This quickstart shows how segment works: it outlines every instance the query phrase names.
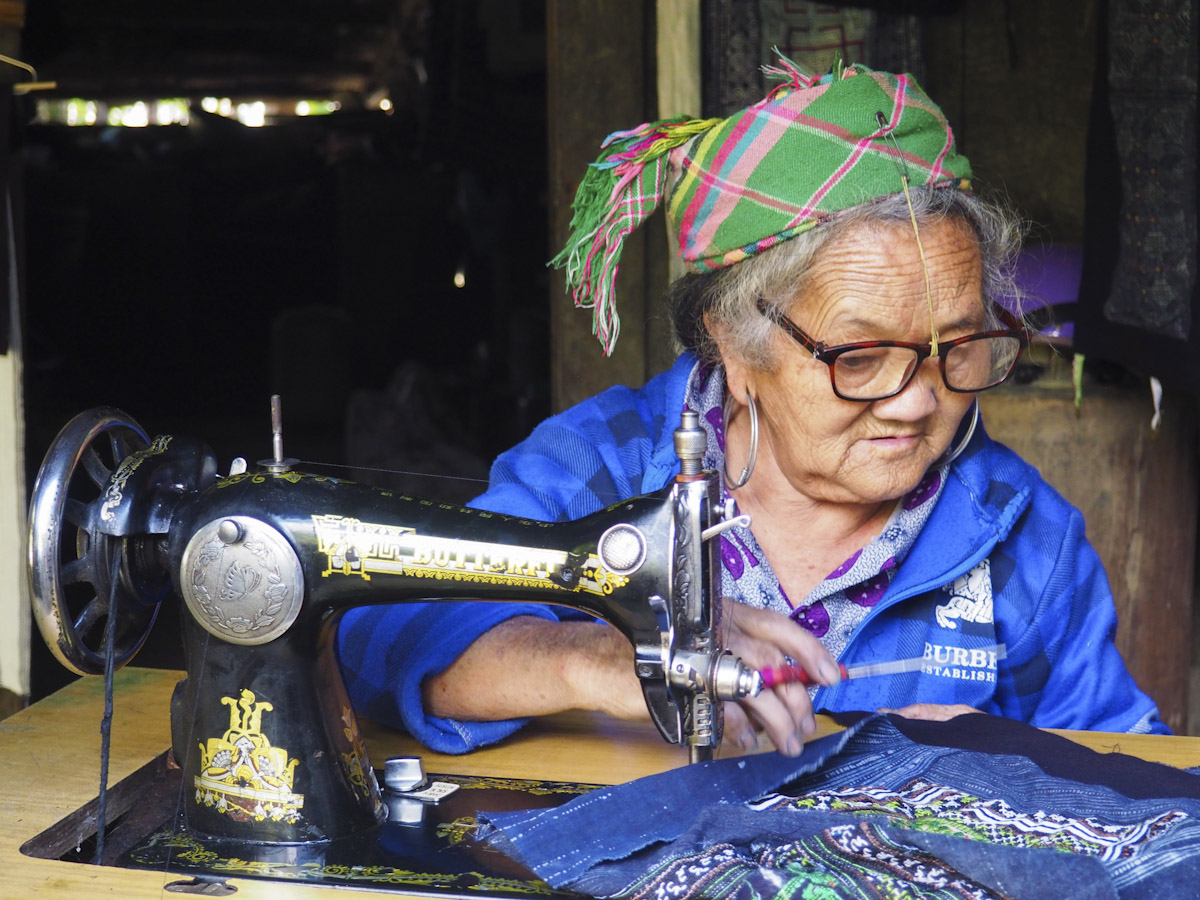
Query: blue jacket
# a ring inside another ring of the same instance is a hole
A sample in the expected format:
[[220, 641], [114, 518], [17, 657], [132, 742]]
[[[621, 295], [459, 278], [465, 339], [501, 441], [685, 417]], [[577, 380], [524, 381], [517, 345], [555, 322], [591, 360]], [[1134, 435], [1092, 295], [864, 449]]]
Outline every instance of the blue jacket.
[[[1041, 727], [1167, 733], [1153, 701], [1137, 688], [1115, 646], [1116, 615], [1105, 573], [1086, 536], [1081, 514], [1014, 453], [978, 430], [966, 452], [953, 464], [944, 492], [885, 595], [853, 633], [840, 659], [846, 665], [925, 656], [924, 668], [899, 676], [853, 680], [816, 691], [814, 706], [828, 711], [871, 710], [919, 702], [961, 703]], [[640, 389], [615, 386], [540, 424], [525, 441], [496, 458], [489, 487], [471, 506], [544, 521], [578, 519], [618, 500], [663, 488], [678, 470], [672, 439], [695, 358], [687, 354]], [[473, 640], [499, 622], [519, 614], [556, 618], [552, 607], [523, 604], [444, 603], [367, 607], [346, 612], [339, 634], [339, 652], [351, 700], [368, 717], [404, 729], [439, 752], [463, 752], [509, 735], [525, 721], [463, 723], [424, 714], [421, 681], [445, 669]], [[993, 609], [975, 609], [947, 593], [947, 587], [986, 560], [990, 570]], [[1007, 656], [998, 662], [987, 659], [987, 647], [1004, 644]]]

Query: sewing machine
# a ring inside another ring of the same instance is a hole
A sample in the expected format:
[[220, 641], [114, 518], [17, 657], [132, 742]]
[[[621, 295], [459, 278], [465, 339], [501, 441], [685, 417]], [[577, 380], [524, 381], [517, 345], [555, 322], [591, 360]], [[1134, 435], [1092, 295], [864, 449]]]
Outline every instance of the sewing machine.
[[333, 653], [337, 625], [343, 611], [357, 605], [421, 601], [480, 600], [537, 602], [572, 608], [605, 620], [623, 632], [635, 649], [635, 666], [652, 719], [666, 741], [687, 746], [691, 761], [709, 758], [722, 733], [721, 701], [748, 696], [758, 690], [757, 674], [725, 651], [717, 595], [717, 534], [741, 519], [719, 500], [716, 476], [700, 467], [706, 440], [695, 413], [685, 412], [674, 440], [682, 471], [670, 486], [569, 523], [542, 523], [412, 497], [300, 471], [283, 454], [281, 415], [273, 398], [272, 455], [252, 469], [239, 458], [222, 477], [212, 451], [199, 441], [165, 435], [151, 439], [135, 421], [115, 408], [87, 410], [63, 427], [44, 459], [31, 499], [28, 562], [36, 622], [55, 657], [76, 674], [96, 675], [128, 663], [142, 646], [164, 601], [182, 599], [186, 676], [171, 702], [172, 754], [183, 771], [185, 830], [201, 836], [264, 844], [321, 842], [372, 829], [388, 815]]

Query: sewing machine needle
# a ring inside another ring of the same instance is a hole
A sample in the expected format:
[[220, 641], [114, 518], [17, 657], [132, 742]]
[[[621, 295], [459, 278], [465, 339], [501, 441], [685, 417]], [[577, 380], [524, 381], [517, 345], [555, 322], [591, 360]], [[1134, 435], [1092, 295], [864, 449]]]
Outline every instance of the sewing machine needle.
[[[923, 656], [912, 658], [864, 664], [849, 667], [839, 663], [842, 680], [898, 674], [920, 670], [929, 661]], [[799, 683], [807, 686], [815, 682], [803, 668], [795, 664], [761, 669], [758, 673], [764, 688], [787, 683]], [[989, 654], [994, 653], [997, 660], [1005, 659], [1005, 645], [999, 644], [982, 649]]]

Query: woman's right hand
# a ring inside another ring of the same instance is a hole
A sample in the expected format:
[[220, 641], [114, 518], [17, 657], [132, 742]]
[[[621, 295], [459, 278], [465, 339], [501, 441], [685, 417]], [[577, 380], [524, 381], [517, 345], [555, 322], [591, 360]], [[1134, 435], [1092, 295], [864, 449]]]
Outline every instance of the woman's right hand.
[[[784, 665], [789, 659], [803, 668], [815, 682], [824, 685], [837, 684], [840, 680], [839, 668], [829, 651], [812, 635], [782, 613], [750, 607], [725, 598], [723, 613], [726, 619], [726, 648], [754, 670]], [[787, 683], [765, 689], [756, 697], [726, 704], [724, 739], [747, 751], [757, 746], [760, 732], [764, 732], [778, 750], [786, 755], [795, 756], [802, 751], [804, 741], [816, 732], [816, 724], [807, 688], [800, 683]]]
[[[635, 670], [633, 647], [619, 631], [605, 623], [559, 622], [524, 616], [502, 622], [470, 645], [447, 670], [427, 680], [424, 687], [425, 709], [436, 716], [477, 721], [543, 715], [570, 709], [595, 709], [623, 719], [646, 720], [649, 716]], [[841, 677], [832, 656], [813, 636], [783, 614], [753, 608], [725, 598], [722, 613], [727, 623], [724, 647], [754, 669], [784, 665], [789, 657], [822, 684], [835, 684]], [[724, 738], [747, 750], [757, 745], [759, 732], [764, 732], [780, 752], [796, 756], [816, 728], [807, 689], [801, 684], [785, 684], [763, 690], [758, 697], [726, 703]]]

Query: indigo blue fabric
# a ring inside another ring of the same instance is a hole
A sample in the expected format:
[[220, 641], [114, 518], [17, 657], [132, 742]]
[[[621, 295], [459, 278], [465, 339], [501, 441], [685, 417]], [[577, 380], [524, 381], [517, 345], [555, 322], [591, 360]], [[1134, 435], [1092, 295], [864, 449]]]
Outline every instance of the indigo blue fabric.
[[[814, 743], [803, 757], [791, 760], [772, 754], [721, 760], [595, 791], [556, 809], [481, 815], [486, 841], [524, 863], [552, 886], [595, 896], [692, 900], [807, 897], [1038, 898], [1134, 898], [1195, 896], [1200, 882], [1200, 776], [1115, 754], [1084, 753], [1074, 757], [1084, 781], [1049, 774], [1064, 740], [1009, 720], [976, 714], [937, 724], [950, 745], [966, 731], [1002, 750], [1018, 744], [1030, 755], [965, 749], [911, 740], [901, 730], [902, 720], [876, 715], [862, 719], [846, 734]], [[1129, 797], [1109, 785], [1134, 783], [1139, 796]]]
[[531, 811], [480, 814], [480, 821], [497, 832], [490, 836], [491, 843], [523, 862], [553, 887], [573, 885], [598, 863], [624, 859], [652, 844], [672, 840], [691, 824], [691, 810], [734, 806], [769, 792], [805, 774], [819, 770], [829, 757], [836, 754], [868, 720], [844, 731], [807, 744], [799, 758], [772, 753], [736, 759], [701, 762], [620, 785], [597, 789], [560, 807]]
[[[1167, 733], [1153, 701], [1137, 688], [1115, 646], [1116, 614], [1105, 573], [1085, 534], [1083, 517], [1019, 457], [978, 430], [966, 452], [951, 466], [942, 496], [885, 594], [850, 636], [840, 659], [846, 666], [926, 655], [926, 669], [893, 677], [854, 680], [816, 691], [815, 707], [834, 712], [898, 707], [917, 702], [963, 704], [1046, 728]], [[540, 424], [525, 441], [496, 458], [489, 487], [471, 506], [539, 520], [573, 519], [602, 509], [617, 500], [663, 488], [678, 470], [672, 440], [696, 358], [686, 355], [639, 390], [616, 386]], [[407, 730], [424, 743], [442, 752], [462, 752], [512, 733], [522, 722], [462, 723], [430, 718], [422, 707], [418, 680], [445, 669], [469, 642], [493, 626], [499, 616], [554, 615], [544, 606], [395, 605], [388, 613], [348, 611], [339, 634], [339, 654], [353, 704], [375, 719]], [[993, 596], [990, 605], [956, 605], [948, 587], [987, 560]], [[1005, 643], [1008, 657], [996, 667], [987, 657], [986, 648]]]
[[[956, 718], [952, 726], [944, 722], [890, 716], [889, 720], [903, 736], [917, 743], [963, 750], [1024, 756], [1034, 761], [1046, 774], [1088, 784], [1103, 785], [1131, 798], [1178, 796], [1200, 801], [1200, 770], [1188, 770], [1165, 766], [1120, 753], [1119, 742], [1102, 754], [1069, 739], [998, 717], [973, 714]], [[860, 712], [833, 716], [840, 724], [849, 727], [872, 715]]]

